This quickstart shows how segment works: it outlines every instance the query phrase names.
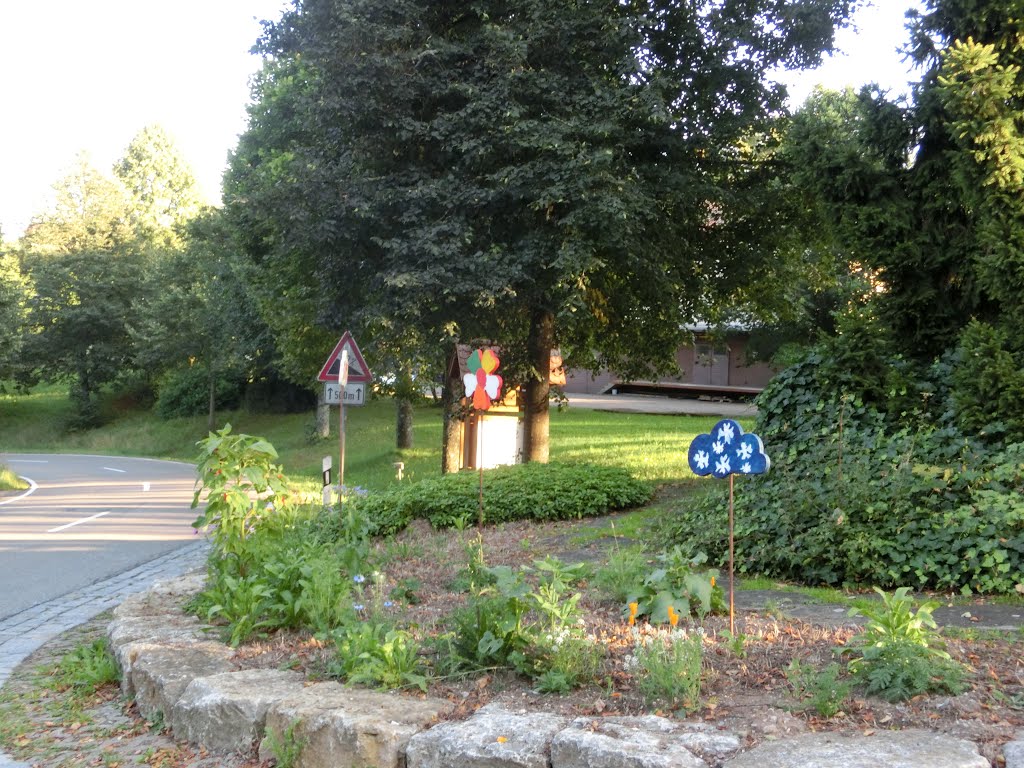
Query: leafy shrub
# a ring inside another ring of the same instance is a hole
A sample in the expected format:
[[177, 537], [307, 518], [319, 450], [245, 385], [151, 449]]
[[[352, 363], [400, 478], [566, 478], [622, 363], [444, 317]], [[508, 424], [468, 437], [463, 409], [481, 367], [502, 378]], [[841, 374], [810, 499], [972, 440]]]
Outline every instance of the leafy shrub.
[[[484, 480], [484, 519], [491, 523], [525, 520], [547, 521], [584, 518], [640, 505], [651, 499], [652, 491], [649, 485], [633, 478], [625, 470], [591, 465], [545, 464], [532, 463], [498, 468], [486, 472]], [[436, 528], [452, 527], [477, 518], [479, 502], [478, 475], [473, 471], [426, 480], [355, 500], [354, 504], [373, 522], [375, 535], [385, 535], [401, 529], [413, 519], [426, 519]]]
[[231, 433], [231, 424], [199, 441], [201, 451], [197, 461], [199, 477], [192, 505], [198, 507], [202, 496], [206, 494], [206, 504], [192, 526], [209, 532], [215, 549], [219, 554], [239, 556], [243, 553], [246, 540], [264, 519], [272, 516], [288, 502], [288, 485], [279, 465], [273, 463], [278, 455], [273, 446], [263, 438]]
[[[913, 425], [895, 429], [881, 412], [841, 393], [820, 399], [803, 390], [784, 391], [773, 387], [766, 390], [758, 426], [773, 464], [769, 475], [736, 479], [736, 554], [738, 569], [807, 583], [900, 585], [966, 592], [1012, 592], [1024, 579], [1024, 444], [990, 448], [968, 438], [942, 416], [936, 425]], [[727, 554], [726, 499], [724, 485], [707, 482], [703, 493], [687, 501], [687, 506], [666, 525], [666, 538], [713, 554], [720, 564]]]

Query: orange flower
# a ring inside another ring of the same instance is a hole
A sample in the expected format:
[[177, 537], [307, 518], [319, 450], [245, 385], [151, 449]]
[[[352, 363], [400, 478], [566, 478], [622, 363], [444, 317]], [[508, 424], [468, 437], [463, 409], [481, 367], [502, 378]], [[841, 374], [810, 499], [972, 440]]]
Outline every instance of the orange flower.
[[674, 606], [670, 605], [668, 607], [668, 616], [670, 625], [674, 628], [677, 624], [679, 619], [679, 614], [675, 612]]
[[630, 602], [629, 605], [629, 617], [628, 622], [629, 626], [634, 626], [638, 609], [638, 602]]
[[506, 743], [508, 739], [504, 736], [498, 736], [496, 740], [499, 743]]

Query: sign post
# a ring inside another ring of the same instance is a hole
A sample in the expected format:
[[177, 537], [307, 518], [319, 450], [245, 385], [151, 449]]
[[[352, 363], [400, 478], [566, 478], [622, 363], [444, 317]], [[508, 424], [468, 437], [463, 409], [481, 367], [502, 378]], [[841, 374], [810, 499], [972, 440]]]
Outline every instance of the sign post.
[[[345, 442], [345, 404], [343, 398], [340, 404], [339, 417], [339, 466], [338, 470], [339, 486], [339, 502], [343, 494], [344, 478]], [[348, 383], [349, 367], [348, 350], [343, 350], [341, 354], [339, 369], [338, 380], [339, 390], [344, 391]]]
[[365, 402], [366, 388], [372, 381], [372, 375], [353, 337], [346, 331], [330, 354], [317, 377], [318, 381], [324, 382], [324, 399], [327, 404], [336, 402], [340, 405], [339, 422], [339, 457], [338, 476], [339, 498], [341, 498], [344, 480], [345, 442], [345, 405], [362, 406]]
[[332, 460], [330, 456], [325, 456], [322, 460], [322, 488], [323, 504], [325, 507], [330, 505], [330, 500], [331, 490], [330, 492], [331, 478]]

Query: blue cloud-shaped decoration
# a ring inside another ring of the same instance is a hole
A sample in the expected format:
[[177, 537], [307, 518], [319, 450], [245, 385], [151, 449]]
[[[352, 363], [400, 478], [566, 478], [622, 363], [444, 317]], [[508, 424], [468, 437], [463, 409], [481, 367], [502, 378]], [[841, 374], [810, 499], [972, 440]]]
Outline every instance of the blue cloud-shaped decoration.
[[691, 444], [688, 456], [690, 469], [698, 476], [712, 475], [717, 478], [724, 478], [731, 474], [753, 475], [766, 473], [770, 467], [770, 459], [766, 454], [760, 437], [752, 433], [744, 434], [742, 427], [735, 420], [725, 419], [716, 424], [711, 433], [698, 435]]

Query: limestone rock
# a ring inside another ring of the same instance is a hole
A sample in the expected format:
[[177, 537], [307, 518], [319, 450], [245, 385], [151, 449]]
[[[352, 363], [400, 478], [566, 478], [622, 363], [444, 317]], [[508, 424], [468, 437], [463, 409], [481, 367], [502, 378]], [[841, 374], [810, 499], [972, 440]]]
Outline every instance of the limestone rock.
[[131, 671], [135, 659], [144, 651], [155, 647], [168, 646], [182, 647], [208, 641], [208, 637], [202, 624], [193, 616], [185, 616], [180, 614], [138, 616], [127, 616], [112, 620], [108, 626], [107, 631], [111, 651], [121, 671], [122, 679], [121, 688], [124, 695], [133, 695]]
[[487, 705], [465, 721], [444, 723], [411, 738], [406, 751], [407, 768], [549, 768], [549, 753], [551, 741], [569, 722], [564, 717], [541, 713], [535, 714], [514, 713], [495, 705]]
[[[319, 683], [305, 688], [296, 694], [273, 705], [267, 713], [266, 733], [273, 732], [279, 739], [292, 728], [292, 736], [303, 745], [296, 768], [332, 768], [343, 765], [356, 765], [368, 768], [398, 768], [405, 765], [405, 750], [411, 737], [451, 710], [453, 705], [445, 700], [412, 698], [407, 696], [345, 687], [337, 683]], [[272, 757], [265, 738], [260, 754], [261, 760]]]
[[114, 608], [113, 615], [115, 619], [143, 616], [154, 616], [172, 614], [181, 614], [183, 605], [194, 595], [201, 591], [205, 585], [206, 575], [202, 572], [194, 572], [180, 577], [158, 582], [147, 591], [128, 596], [121, 604]]
[[1018, 733], [1018, 737], [1015, 741], [1007, 743], [1004, 747], [1003, 754], [1005, 762], [1005, 768], [1024, 768], [1024, 733]]
[[850, 736], [831, 733], [809, 733], [787, 740], [765, 743], [724, 763], [723, 768], [820, 768], [824, 766], [841, 766], [845, 768], [983, 768], [990, 768], [989, 762], [981, 756], [973, 743], [936, 733], [920, 730], [878, 732], [870, 736], [856, 735]]
[[734, 735], [716, 731], [703, 724], [690, 724], [659, 717], [641, 717], [578, 718], [555, 736], [551, 745], [551, 768], [707, 768], [702, 755], [721, 757], [738, 749], [741, 743]]
[[139, 712], [145, 717], [151, 719], [159, 712], [167, 716], [192, 679], [230, 672], [232, 668], [230, 660], [234, 653], [225, 646], [214, 643], [202, 643], [183, 647], [141, 645], [130, 667], [131, 689], [134, 693]]
[[170, 710], [168, 721], [176, 736], [182, 739], [205, 746], [212, 751], [224, 753], [251, 749], [256, 739], [262, 738], [266, 715], [271, 706], [297, 693], [302, 687], [303, 677], [299, 672], [253, 669], [193, 679]]

